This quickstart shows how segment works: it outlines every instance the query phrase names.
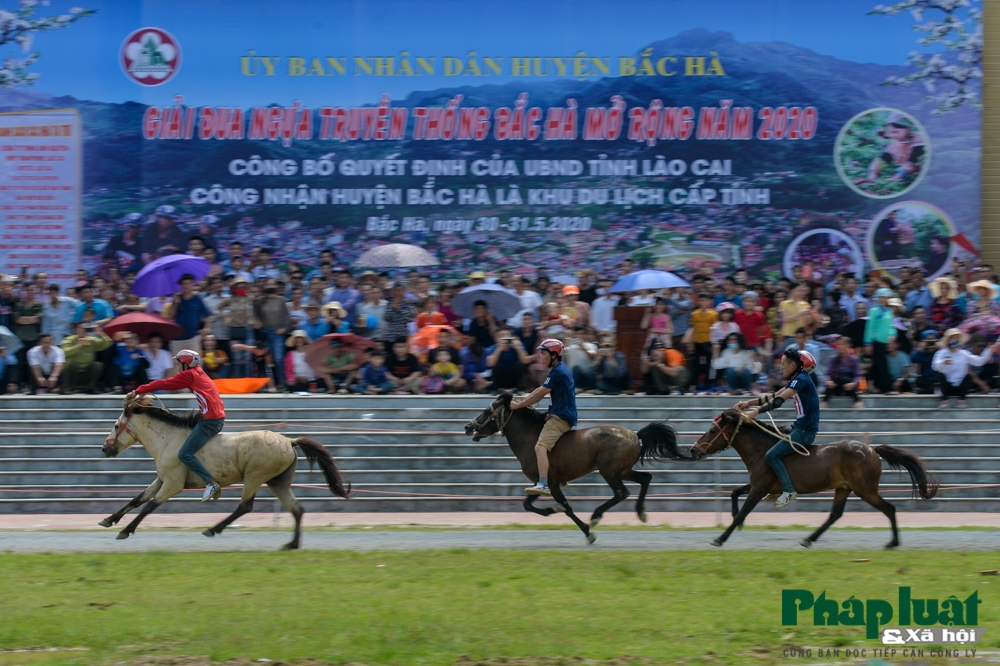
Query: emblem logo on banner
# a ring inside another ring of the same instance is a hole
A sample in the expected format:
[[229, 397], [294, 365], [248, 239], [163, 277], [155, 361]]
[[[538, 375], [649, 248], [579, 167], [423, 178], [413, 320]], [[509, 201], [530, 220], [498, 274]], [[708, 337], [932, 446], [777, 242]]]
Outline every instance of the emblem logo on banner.
[[169, 33], [159, 28], [147, 27], [133, 32], [126, 38], [121, 47], [120, 60], [123, 72], [135, 83], [145, 86], [158, 86], [170, 80], [179, 70], [181, 62], [181, 52], [178, 41]]

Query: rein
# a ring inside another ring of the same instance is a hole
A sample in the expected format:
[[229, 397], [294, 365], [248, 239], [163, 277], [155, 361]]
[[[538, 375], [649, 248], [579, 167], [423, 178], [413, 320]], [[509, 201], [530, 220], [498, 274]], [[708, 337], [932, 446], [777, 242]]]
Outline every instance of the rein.
[[748, 421], [765, 432], [779, 439], [779, 441], [786, 441], [797, 454], [805, 456], [811, 455], [807, 447], [791, 439], [790, 435], [786, 435], [779, 430], [770, 412], [765, 412], [768, 416], [771, 422], [773, 428], [769, 428], [754, 419], [741, 419], [741, 423], [744, 421]]

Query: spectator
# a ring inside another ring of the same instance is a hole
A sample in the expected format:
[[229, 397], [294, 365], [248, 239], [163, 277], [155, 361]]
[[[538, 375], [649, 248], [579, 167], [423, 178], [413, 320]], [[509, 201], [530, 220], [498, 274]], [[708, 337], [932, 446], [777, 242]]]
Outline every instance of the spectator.
[[528, 288], [528, 281], [523, 275], [515, 275], [511, 277], [513, 289], [520, 301], [521, 309], [505, 322], [513, 328], [520, 326], [523, 320], [523, 315], [530, 312], [537, 321], [539, 314], [539, 309], [543, 302], [541, 296], [536, 292]]
[[492, 371], [493, 388], [497, 390], [508, 389], [519, 389], [522, 385], [525, 365], [530, 364], [532, 359], [528, 356], [521, 341], [508, 328], [504, 327], [496, 330], [494, 334], [495, 341], [493, 345], [486, 349], [487, 365]]
[[717, 306], [724, 302], [732, 303], [737, 308], [743, 308], [742, 298], [737, 291], [737, 284], [735, 276], [727, 276], [723, 282], [723, 293], [716, 296], [714, 300], [714, 305]]
[[408, 352], [406, 339], [401, 337], [394, 340], [392, 346], [393, 351], [392, 356], [387, 359], [386, 365], [389, 377], [397, 394], [419, 393], [421, 380], [423, 376], [417, 358], [412, 354]]
[[[271, 353], [271, 364], [279, 368], [283, 368], [285, 343], [285, 336], [292, 320], [284, 297], [279, 294], [277, 284], [274, 279], [269, 279], [265, 282], [264, 295], [258, 298], [254, 306], [256, 335], [259, 339], [263, 339]], [[284, 379], [278, 374], [274, 379], [276, 385], [281, 385]]]
[[184, 349], [190, 349], [200, 353], [202, 348], [201, 341], [201, 336], [210, 332], [211, 320], [211, 313], [204, 303], [200, 295], [195, 293], [195, 282], [193, 274], [184, 274], [179, 281], [180, 292], [174, 296], [173, 302], [169, 312], [169, 318], [173, 319], [182, 329], [181, 339], [170, 341], [170, 353], [175, 354]]
[[616, 395], [625, 392], [631, 392], [631, 385], [632, 379], [627, 367], [627, 357], [618, 349], [614, 337], [607, 337], [600, 344], [598, 370], [596, 388], [599, 393]]
[[640, 324], [640, 328], [647, 331], [647, 336], [642, 348], [648, 348], [654, 340], [658, 340], [668, 347], [672, 346], [673, 325], [667, 310], [667, 301], [661, 297], [657, 297], [652, 308], [647, 308]]
[[427, 355], [428, 359], [436, 359], [438, 352], [445, 351], [448, 355], [449, 361], [455, 364], [461, 372], [463, 364], [461, 351], [461, 347], [457, 342], [449, 329], [440, 329], [438, 336], [438, 342], [437, 347], [429, 350]]
[[562, 288], [561, 293], [556, 295], [556, 301], [560, 308], [560, 313], [568, 323], [569, 326], [589, 327], [590, 323], [590, 306], [586, 303], [579, 300], [579, 288], [574, 285], [567, 285]]
[[267, 340], [262, 337], [258, 337], [253, 345], [249, 345], [241, 343], [235, 343], [231, 345], [233, 352], [240, 351], [248, 352], [251, 360], [251, 377], [268, 378], [267, 391], [273, 393], [277, 391], [275, 379], [277, 367], [274, 361], [273, 355]]
[[896, 337], [896, 330], [893, 324], [894, 314], [889, 306], [889, 300], [892, 296], [891, 289], [881, 288], [876, 291], [875, 296], [878, 300], [878, 304], [869, 311], [864, 337], [864, 342], [872, 359], [872, 367], [868, 375], [870, 392], [888, 393], [891, 389], [891, 382], [888, 375], [887, 358], [887, 346], [890, 339]]
[[469, 274], [469, 281], [471, 286], [476, 286], [484, 284], [487, 276], [485, 272], [480, 270], [476, 270]]
[[908, 393], [912, 391], [911, 378], [912, 372], [910, 355], [900, 349], [900, 336], [889, 339], [887, 354], [887, 370], [891, 385], [890, 395], [901, 393]]
[[63, 338], [70, 334], [76, 306], [76, 300], [59, 295], [60, 288], [55, 283], [47, 286], [48, 298], [43, 302], [42, 323], [42, 330], [49, 332], [53, 338], [53, 344], [60, 345]]
[[461, 350], [463, 377], [470, 388], [477, 393], [482, 393], [487, 391], [491, 384], [490, 377], [492, 373], [486, 362], [486, 355], [483, 349], [479, 344], [475, 342]]
[[387, 394], [394, 389], [395, 385], [389, 376], [384, 364], [385, 358], [384, 353], [378, 349], [369, 353], [369, 360], [360, 370], [358, 381], [351, 386], [350, 390], [355, 393], [373, 395]]
[[852, 398], [854, 408], [864, 408], [864, 404], [859, 397], [858, 393], [861, 379], [861, 365], [858, 359], [854, 354], [850, 338], [840, 335], [836, 340], [836, 355], [830, 359], [827, 369], [827, 378], [824, 382], [826, 390], [823, 396], [822, 408], [828, 407], [828, 399], [833, 396], [846, 396]]
[[609, 280], [601, 280], [599, 284], [598, 295], [591, 304], [591, 321], [594, 328], [601, 334], [614, 334], [617, 328], [617, 323], [614, 317], [614, 308], [618, 306], [620, 299], [617, 294], [612, 294], [607, 291], [613, 283]]
[[228, 359], [230, 352], [230, 327], [220, 305], [228, 299], [223, 293], [223, 280], [221, 276], [210, 276], [208, 279], [207, 294], [202, 296], [202, 300], [211, 315], [210, 332], [215, 337], [218, 349], [225, 353]]
[[683, 339], [690, 326], [690, 316], [694, 306], [694, 301], [691, 296], [691, 292], [683, 288], [675, 288], [670, 290], [670, 296], [667, 301], [668, 311], [673, 325], [672, 348], [677, 349], [683, 349]]
[[347, 268], [342, 266], [338, 266], [333, 269], [333, 279], [335, 287], [327, 297], [327, 301], [337, 301], [349, 314], [344, 318], [350, 320], [353, 316], [355, 307], [361, 300], [361, 293], [353, 286], [351, 276]]
[[725, 347], [713, 362], [713, 366], [721, 376], [729, 393], [740, 395], [749, 390], [756, 384], [756, 373], [760, 370], [754, 352], [748, 349], [742, 334], [733, 332], [729, 334], [724, 340]]
[[857, 292], [858, 286], [858, 281], [852, 273], [845, 277], [843, 284], [844, 291], [839, 300], [839, 306], [846, 311], [849, 323], [855, 321], [860, 315], [857, 314], [856, 308], [858, 303], [863, 303], [867, 306], [869, 301], [861, 294]]
[[[387, 353], [392, 353], [396, 339], [408, 337], [410, 324], [415, 322], [417, 313], [415, 307], [405, 299], [406, 287], [401, 283], [395, 283], [391, 289], [391, 299], [387, 305], [384, 313], [386, 346]], [[391, 367], [392, 359], [388, 357], [386, 365]]]
[[[286, 384], [293, 393], [308, 393], [313, 391], [317, 377], [316, 373], [306, 360], [306, 346], [312, 341], [304, 330], [295, 330], [291, 334], [285, 344], [291, 349], [285, 356], [284, 368]], [[333, 392], [336, 381], [329, 376], [336, 372], [332, 367], [330, 374], [324, 377], [330, 392]], [[340, 392], [347, 393], [346, 387]], [[339, 350], [341, 344], [335, 343]]]
[[529, 312], [525, 312], [522, 316], [519, 328], [515, 329], [515, 334], [522, 346], [526, 354], [531, 358], [535, 354], [536, 348], [539, 342], [539, 334], [535, 326], [533, 315]]
[[929, 308], [933, 302], [934, 298], [927, 286], [925, 278], [922, 270], [916, 270], [909, 281], [911, 289], [905, 296], [905, 311], [911, 311], [917, 307]]
[[[640, 366], [644, 377], [645, 390], [648, 395], [681, 395], [690, 384], [689, 372], [684, 363], [684, 356], [676, 350], [663, 347], [662, 343], [654, 342], [648, 355], [643, 355]], [[711, 307], [711, 298], [706, 307]]]
[[488, 309], [485, 301], [481, 300], [474, 301], [473, 311], [474, 315], [473, 319], [469, 323], [466, 332], [469, 337], [485, 349], [493, 345], [495, 337], [498, 327], [493, 315]]
[[27, 357], [29, 350], [37, 346], [42, 324], [43, 305], [36, 297], [35, 285], [29, 282], [24, 285], [24, 297], [15, 303], [13, 313], [14, 325], [12, 333], [21, 341], [23, 346], [17, 353], [18, 362], [16, 371], [9, 380], [18, 383], [23, 382], [29, 385], [28, 361]]
[[63, 370], [66, 358], [63, 349], [53, 345], [53, 338], [51, 334], [44, 332], [39, 334], [36, 345], [28, 351], [26, 357], [30, 372], [30, 383], [34, 388], [36, 394], [45, 394], [48, 390], [58, 394], [60, 385], [60, 376]]
[[979, 357], [960, 347], [967, 341], [968, 337], [960, 329], [948, 329], [938, 343], [938, 350], [935, 354], [932, 363], [932, 368], [941, 374], [940, 387], [943, 399], [939, 408], [946, 409], [950, 407], [950, 397], [958, 397], [957, 407], [963, 409], [967, 407], [965, 398], [973, 383], [969, 373], [969, 368], [982, 366], [992, 358], [993, 348], [989, 348]]
[[237, 277], [232, 280], [230, 286], [231, 296], [218, 304], [218, 312], [228, 330], [230, 352], [232, 363], [230, 375], [235, 378], [246, 377], [250, 375], [249, 358], [249, 353], [245, 350], [233, 348], [233, 344], [241, 344], [245, 346], [250, 338], [255, 322], [254, 302], [248, 295], [248, 282], [242, 278]]
[[810, 304], [805, 300], [809, 289], [805, 283], [798, 283], [791, 291], [787, 300], [781, 302], [778, 309], [781, 325], [781, 332], [786, 346], [793, 340], [797, 329], [806, 327], [811, 324], [812, 319], [811, 315], [812, 309]]
[[82, 390], [89, 394], [96, 394], [96, 384], [104, 369], [103, 363], [96, 360], [96, 354], [111, 346], [112, 341], [97, 325], [79, 322], [74, 325], [73, 334], [65, 338], [61, 347], [64, 353], [66, 362], [67, 384], [71, 392]]
[[[823, 345], [814, 340], [810, 332], [804, 328], [796, 329], [794, 341], [782, 348], [782, 352], [786, 349], [793, 347], [800, 351], [808, 351], [817, 361], [817, 366], [810, 375], [813, 379], [818, 388], [824, 385], [825, 377], [825, 370], [820, 364], [820, 360], [824, 349], [829, 350], [830, 348]], [[776, 378], [780, 381], [782, 377]]]
[[231, 257], [229, 275], [231, 275], [233, 279], [243, 281], [248, 284], [256, 281], [253, 275], [249, 271], [245, 270], [245, 258], [241, 255], [235, 255]]
[[321, 313], [327, 325], [332, 333], [346, 333], [350, 332], [350, 327], [346, 320], [348, 313], [338, 301], [332, 301], [322, 306]]
[[116, 337], [124, 341], [117, 343], [113, 377], [114, 389], [117, 393], [127, 393], [149, 381], [146, 370], [150, 367], [149, 361], [139, 345], [140, 339], [138, 335], [127, 330]]
[[438, 309], [438, 305], [437, 298], [432, 295], [428, 295], [419, 302], [419, 306], [421, 310], [416, 319], [416, 329], [418, 330], [429, 325], [447, 325], [447, 318]]
[[[717, 380], [718, 388], [722, 389], [722, 377], [717, 375], [714, 363], [721, 353], [723, 344], [728, 335], [741, 332], [739, 326], [735, 323], [734, 318], [736, 310], [736, 305], [726, 300], [714, 306], [720, 319], [710, 327], [710, 339], [712, 346], [712, 366], [710, 370], [710, 379]], [[714, 385], [711, 390], [716, 390]]]
[[16, 277], [10, 275], [4, 277], [0, 283], [0, 325], [9, 329], [13, 329], [13, 313], [17, 298], [14, 291], [16, 281]]
[[260, 248], [258, 253], [259, 259], [258, 263], [252, 268], [250, 272], [254, 281], [259, 281], [263, 279], [279, 280], [281, 276], [280, 268], [276, 264], [271, 261], [272, 254], [270, 248]]
[[77, 294], [80, 299], [75, 309], [73, 322], [77, 322], [82, 321], [84, 309], [93, 309], [96, 319], [94, 323], [97, 326], [103, 326], [114, 317], [113, 309], [109, 303], [99, 298], [94, 298], [94, 286], [89, 283], [85, 283], [77, 288]]
[[171, 355], [164, 348], [164, 341], [162, 336], [158, 333], [152, 333], [148, 336], [146, 348], [143, 351], [149, 366], [147, 370], [148, 380], [153, 381], [171, 377], [174, 373], [174, 363]]
[[591, 269], [584, 269], [577, 273], [579, 293], [579, 301], [591, 306], [598, 296], [597, 289], [598, 289], [596, 272]]
[[303, 300], [304, 296], [302, 288], [293, 288], [291, 291], [291, 297], [287, 304], [291, 319], [291, 325], [298, 328], [307, 318], [304, 308], [308, 301]]
[[338, 340], [334, 339], [330, 344], [330, 351], [321, 364], [319, 370], [329, 393], [335, 393], [346, 394], [349, 390], [351, 384], [356, 378], [356, 372], [360, 365], [357, 355], [352, 351], [345, 348]]
[[466, 385], [458, 365], [452, 361], [451, 355], [447, 349], [440, 348], [435, 350], [434, 359], [435, 361], [431, 367], [429, 374], [432, 377], [437, 379], [441, 382], [442, 390], [438, 392], [460, 392]]
[[[997, 362], [997, 358], [995, 357], [988, 362], [970, 371], [970, 376], [978, 390], [984, 394], [989, 394], [997, 387], [998, 381], [998, 371], [1000, 367]], [[982, 335], [978, 334], [971, 337], [972, 351], [973, 355], [981, 355], [987, 346], [987, 339]]]
[[853, 348], [858, 349], [862, 348], [864, 344], [865, 330], [868, 322], [867, 307], [867, 303], [861, 302], [856, 305], [857, 318], [853, 321], [840, 327], [839, 334], [849, 337]]
[[317, 340], [323, 336], [332, 332], [331, 328], [329, 323], [320, 317], [320, 307], [319, 302], [315, 300], [310, 300], [304, 308], [306, 319], [301, 325], [301, 330], [312, 340]]
[[225, 351], [219, 347], [218, 341], [214, 335], [208, 334], [203, 338], [202, 366], [207, 375], [212, 379], [225, 378], [229, 376], [229, 358]]
[[901, 299], [893, 297], [889, 299], [888, 303], [893, 313], [893, 326], [895, 330], [895, 335], [899, 350], [907, 354], [912, 351], [912, 344], [909, 336], [910, 332], [910, 322], [906, 317], [905, 307]]
[[385, 315], [387, 304], [383, 297], [383, 289], [377, 285], [371, 285], [364, 291], [364, 299], [356, 306], [355, 331], [366, 338], [376, 340], [383, 340], [385, 335]]
[[444, 314], [448, 324], [455, 328], [461, 328], [462, 322], [461, 318], [455, 314], [451, 306], [452, 299], [456, 290], [455, 285], [446, 285], [441, 289], [440, 296], [440, 311]]
[[[698, 297], [699, 308], [690, 314], [690, 326], [685, 343], [691, 356], [692, 364], [690, 373], [692, 381], [696, 383], [699, 391], [706, 391], [708, 385], [712, 355], [711, 328], [718, 320], [718, 314], [713, 306], [713, 296], [707, 292], [701, 292]], [[677, 372], [670, 376], [680, 376]], [[650, 367], [658, 367], [655, 363]]]
[[923, 395], [933, 395], [940, 381], [940, 374], [932, 368], [934, 351], [937, 343], [936, 332], [932, 329], [928, 329], [921, 334], [918, 340], [916, 350], [911, 357], [915, 379], [916, 393]]

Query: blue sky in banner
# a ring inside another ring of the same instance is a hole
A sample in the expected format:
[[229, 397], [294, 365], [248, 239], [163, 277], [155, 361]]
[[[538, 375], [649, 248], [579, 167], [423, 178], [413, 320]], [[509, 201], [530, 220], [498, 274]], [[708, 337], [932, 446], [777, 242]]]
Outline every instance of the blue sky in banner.
[[[865, 15], [878, 0], [619, 0], [615, 2], [584, 0], [454, 0], [398, 1], [246, 0], [199, 1], [55, 0], [37, 14], [59, 13], [75, 5], [99, 11], [66, 29], [38, 35], [34, 45], [43, 55], [33, 70], [43, 75], [35, 87], [47, 93], [108, 102], [138, 101], [150, 104], [170, 104], [174, 94], [184, 94], [186, 104], [252, 105], [271, 102], [285, 104], [297, 99], [305, 105], [374, 103], [381, 91], [400, 99], [413, 90], [509, 81], [508, 77], [286, 77], [287, 56], [394, 56], [404, 49], [414, 56], [463, 57], [471, 50], [481, 56], [572, 56], [581, 50], [592, 56], [632, 56], [643, 46], [693, 28], [731, 32], [738, 41], [784, 41], [844, 60], [904, 65], [906, 54], [918, 47], [909, 13], [891, 17]], [[170, 31], [181, 43], [183, 64], [177, 76], [162, 87], [144, 88], [129, 81], [119, 69], [118, 50], [126, 34], [146, 25]], [[240, 75], [240, 58], [251, 48], [259, 55], [281, 56], [280, 76], [251, 78]]]

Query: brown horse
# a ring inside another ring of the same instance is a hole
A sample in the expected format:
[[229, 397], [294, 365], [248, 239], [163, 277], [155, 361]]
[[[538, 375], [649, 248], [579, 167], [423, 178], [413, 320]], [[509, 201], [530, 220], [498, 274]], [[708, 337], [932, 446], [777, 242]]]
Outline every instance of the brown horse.
[[[788, 455], [783, 461], [799, 494], [817, 493], [834, 489], [834, 499], [831, 514], [825, 523], [809, 536], [801, 540], [801, 546], [810, 547], [842, 514], [851, 491], [887, 516], [892, 527], [892, 540], [885, 546], [890, 549], [899, 545], [895, 507], [879, 495], [879, 484], [882, 473], [881, 458], [894, 470], [904, 469], [910, 474], [914, 496], [929, 500], [936, 495], [939, 485], [920, 457], [903, 449], [886, 445], [872, 447], [860, 441], [844, 440], [810, 447], [808, 455]], [[750, 483], [732, 492], [734, 522], [711, 544], [721, 547], [737, 527], [741, 527], [746, 517], [765, 496], [782, 492], [781, 485], [765, 458], [765, 454], [779, 440], [770, 427], [748, 419], [735, 409], [729, 409], [721, 414], [690, 450], [692, 458], [696, 460], [733, 446], [750, 473]], [[739, 495], [749, 492], [743, 507], [737, 511]]]
[[[547, 516], [559, 511], [565, 512], [583, 532], [591, 544], [596, 538], [591, 529], [597, 526], [604, 512], [630, 496], [623, 481], [632, 481], [641, 485], [635, 511], [642, 522], [646, 522], [645, 499], [652, 477], [650, 473], [631, 469], [638, 462], [642, 465], [648, 460], [686, 459], [676, 448], [676, 433], [673, 427], [660, 420], [646, 426], [637, 433], [623, 427], [609, 425], [570, 431], [563, 435], [549, 454], [550, 468], [548, 478], [556, 508], [541, 509], [532, 505], [538, 496], [528, 495], [523, 504], [525, 510]], [[505, 391], [478, 417], [465, 425], [465, 433], [476, 441], [499, 432], [505, 436], [526, 477], [535, 483], [539, 478], [534, 447], [544, 424], [545, 414], [531, 408], [511, 409], [512, 392]], [[562, 492], [562, 486], [593, 471], [598, 471], [614, 492], [614, 497], [596, 508], [588, 525], [575, 515]]]
[[[261, 485], [266, 484], [295, 519], [294, 539], [283, 547], [294, 550], [299, 547], [303, 509], [291, 489], [297, 465], [297, 456], [293, 447], [299, 448], [310, 462], [318, 464], [331, 491], [338, 497], [348, 498], [351, 485], [344, 483], [335, 461], [322, 444], [306, 438], [291, 439], [268, 430], [217, 434], [195, 455], [223, 486], [243, 482], [241, 501], [233, 513], [215, 526], [205, 529], [203, 534], [210, 537], [219, 534], [235, 520], [253, 509], [254, 499]], [[186, 467], [178, 458], [179, 450], [202, 415], [194, 409], [186, 416], [155, 407], [141, 398], [127, 403], [102, 448], [106, 457], [114, 457], [139, 441], [155, 461], [157, 477], [150, 486], [121, 509], [98, 524], [110, 528], [132, 509], [145, 504], [139, 515], [117, 535], [118, 540], [128, 538], [147, 515], [185, 488], [204, 488], [206, 483]]]

